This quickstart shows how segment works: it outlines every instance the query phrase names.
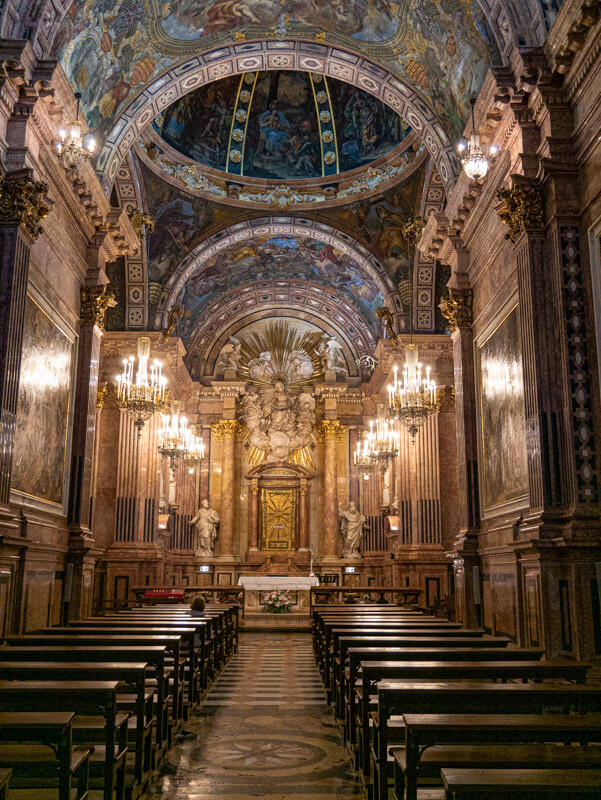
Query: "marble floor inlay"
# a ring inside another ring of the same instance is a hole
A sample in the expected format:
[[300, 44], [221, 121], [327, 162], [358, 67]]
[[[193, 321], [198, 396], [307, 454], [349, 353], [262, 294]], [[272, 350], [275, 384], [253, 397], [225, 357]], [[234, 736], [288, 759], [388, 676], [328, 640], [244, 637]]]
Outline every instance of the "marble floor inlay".
[[362, 798], [363, 794], [332, 716], [326, 706], [322, 684], [313, 658], [310, 633], [246, 633], [241, 635], [239, 650], [212, 686], [197, 714], [188, 721], [162, 766], [161, 773], [150, 786], [149, 795], [154, 800], [209, 800], [246, 800], [251, 797], [266, 800], [338, 800], [342, 798]]

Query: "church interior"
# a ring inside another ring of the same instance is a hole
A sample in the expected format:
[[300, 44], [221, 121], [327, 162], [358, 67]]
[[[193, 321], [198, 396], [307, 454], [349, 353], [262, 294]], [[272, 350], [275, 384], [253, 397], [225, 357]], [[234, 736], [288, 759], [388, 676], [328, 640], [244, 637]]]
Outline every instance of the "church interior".
[[3, 0], [0, 8], [0, 800], [339, 800], [581, 800], [601, 797], [601, 352], [601, 0], [29, 0]]

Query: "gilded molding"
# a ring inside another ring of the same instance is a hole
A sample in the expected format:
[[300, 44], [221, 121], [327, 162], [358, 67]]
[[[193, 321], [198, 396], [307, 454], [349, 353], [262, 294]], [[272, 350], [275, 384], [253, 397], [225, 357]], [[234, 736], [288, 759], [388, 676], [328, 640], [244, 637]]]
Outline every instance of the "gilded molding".
[[100, 409], [105, 409], [109, 392], [109, 386], [108, 382], [103, 384], [98, 386], [97, 390], [97, 394], [96, 407]]
[[130, 220], [133, 228], [136, 234], [141, 241], [145, 238], [145, 236], [153, 232], [155, 228], [155, 222], [151, 214], [145, 213], [138, 209], [136, 209], [130, 216]]
[[497, 198], [502, 202], [497, 209], [498, 216], [509, 227], [509, 232], [506, 237], [510, 239], [515, 244], [523, 232], [529, 229], [542, 229], [544, 225], [544, 219], [542, 197], [539, 191], [530, 186], [519, 184], [511, 188], [502, 188], [497, 191]]
[[442, 297], [439, 305], [442, 315], [448, 322], [447, 331], [452, 334], [458, 328], [465, 328], [470, 327], [473, 321], [473, 293], [472, 289], [449, 289], [449, 293], [447, 297]]
[[22, 225], [31, 238], [36, 240], [43, 231], [40, 221], [48, 215], [50, 208], [46, 201], [48, 187], [46, 183], [32, 180], [26, 177], [18, 178], [5, 175], [0, 178], [0, 222]]
[[171, 336], [177, 324], [177, 320], [184, 316], [184, 307], [181, 305], [177, 305], [170, 309], [168, 316], [168, 322], [166, 327], [162, 330], [161, 341], [162, 343], [166, 343]]
[[82, 323], [93, 324], [104, 330], [105, 314], [108, 308], [117, 306], [117, 302], [112, 291], [107, 291], [106, 286], [101, 286], [91, 287], [83, 284], [80, 291], [80, 319]]

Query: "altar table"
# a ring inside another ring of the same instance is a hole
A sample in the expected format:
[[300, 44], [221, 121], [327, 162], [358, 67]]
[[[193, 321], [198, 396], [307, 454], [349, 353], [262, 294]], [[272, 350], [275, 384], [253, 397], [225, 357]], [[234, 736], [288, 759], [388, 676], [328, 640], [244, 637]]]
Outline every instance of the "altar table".
[[266, 593], [273, 591], [285, 591], [290, 593], [294, 602], [293, 611], [308, 611], [309, 605], [309, 595], [311, 587], [319, 586], [319, 579], [315, 576], [272, 576], [244, 575], [239, 577], [238, 584], [245, 588], [245, 611], [251, 612], [259, 612], [263, 610], [262, 602]]

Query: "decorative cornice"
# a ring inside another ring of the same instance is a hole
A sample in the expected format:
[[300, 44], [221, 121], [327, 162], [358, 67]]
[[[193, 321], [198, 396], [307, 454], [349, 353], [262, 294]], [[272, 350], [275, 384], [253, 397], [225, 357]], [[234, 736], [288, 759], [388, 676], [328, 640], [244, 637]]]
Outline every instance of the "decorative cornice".
[[32, 180], [32, 171], [27, 169], [13, 172], [0, 177], [0, 222], [17, 225], [21, 225], [34, 241], [44, 230], [39, 221], [46, 217], [50, 210], [50, 202], [47, 198], [48, 187], [44, 182]]
[[83, 285], [80, 291], [80, 318], [82, 323], [92, 324], [104, 330], [105, 314], [108, 308], [117, 306], [117, 302], [113, 291], [108, 291], [106, 286], [91, 286]]
[[450, 334], [458, 328], [465, 328], [470, 327], [473, 321], [473, 293], [472, 289], [457, 289], [449, 288], [449, 293], [447, 297], [442, 297], [439, 307], [443, 316], [448, 322], [447, 330]]
[[497, 197], [501, 203], [497, 210], [498, 216], [509, 227], [509, 232], [506, 236], [514, 245], [525, 230], [541, 230], [544, 225], [544, 218], [542, 197], [539, 191], [528, 185], [519, 183], [510, 188], [505, 187], [498, 190]]

